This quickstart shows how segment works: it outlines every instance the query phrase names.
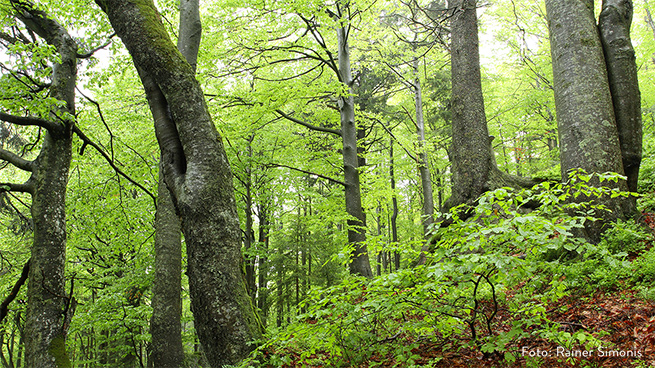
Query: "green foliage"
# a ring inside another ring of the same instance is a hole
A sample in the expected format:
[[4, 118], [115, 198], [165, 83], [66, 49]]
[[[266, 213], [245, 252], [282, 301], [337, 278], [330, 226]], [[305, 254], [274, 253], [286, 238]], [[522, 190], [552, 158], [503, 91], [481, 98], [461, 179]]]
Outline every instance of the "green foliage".
[[[620, 223], [605, 242], [596, 246], [574, 235], [603, 210], [601, 198], [624, 194], [615, 189], [591, 186], [588, 182], [617, 180], [618, 176], [609, 174], [593, 175], [578, 172], [571, 174], [567, 184], [542, 183], [528, 190], [499, 189], [482, 196], [474, 207], [460, 206], [445, 216], [453, 223], [446, 227], [435, 226], [433, 233], [435, 245], [429, 265], [383, 275], [371, 281], [350, 277], [333, 287], [313, 289], [303, 305], [308, 311], [285, 329], [272, 331], [268, 340], [244, 366], [280, 366], [291, 361], [310, 366], [316, 361], [326, 361], [332, 366], [356, 366], [365, 362], [375, 367], [375, 362], [392, 361], [398, 366], [410, 366], [417, 359], [413, 351], [423, 343], [437, 343], [443, 346], [469, 346], [486, 354], [503, 353], [509, 363], [517, 360], [516, 342], [522, 338], [540, 336], [561, 344], [581, 343], [593, 347], [599, 343], [589, 335], [581, 333], [571, 334], [561, 332], [546, 316], [547, 307], [568, 294], [571, 287], [596, 281], [597, 274], [573, 273], [579, 269], [600, 269], [604, 271], [630, 267], [623, 252], [613, 253], [609, 250], [636, 239], [645, 239], [645, 234], [632, 223]], [[581, 202], [571, 201], [582, 195], [589, 200]], [[537, 208], [531, 211], [526, 208], [537, 204]]]

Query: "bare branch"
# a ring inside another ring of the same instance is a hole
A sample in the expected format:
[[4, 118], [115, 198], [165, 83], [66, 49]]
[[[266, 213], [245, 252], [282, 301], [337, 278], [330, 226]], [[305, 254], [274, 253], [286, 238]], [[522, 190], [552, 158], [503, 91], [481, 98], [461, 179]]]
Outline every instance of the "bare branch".
[[8, 114], [0, 111], [0, 120], [10, 123], [22, 126], [38, 126], [50, 130], [56, 130], [62, 128], [59, 124], [43, 119], [35, 117], [24, 117]]
[[157, 203], [156, 196], [141, 184], [137, 182], [125, 173], [119, 168], [118, 168], [114, 162], [104, 150], [99, 145], [94, 142], [80, 130], [80, 129], [77, 125], [73, 127], [73, 132], [83, 141], [84, 145], [88, 145], [94, 148], [101, 154], [116, 173], [123, 177], [133, 184], [139, 188], [152, 198], [156, 209]]
[[28, 278], [29, 271], [31, 259], [26, 262], [26, 263], [23, 267], [21, 274], [19, 278], [13, 287], [11, 291], [3, 301], [0, 305], [0, 322], [2, 322], [8, 313], [8, 309], [9, 305], [16, 297], [21, 288]]
[[313, 175], [327, 180], [337, 184], [339, 184], [345, 187], [346, 183], [337, 179], [332, 178], [324, 175], [296, 168], [281, 164], [267, 164], [263, 166], [266, 167], [278, 167], [287, 168], [292, 170], [301, 172], [309, 175]]
[[279, 109], [275, 111], [281, 116], [285, 118], [290, 121], [306, 127], [309, 129], [333, 134], [341, 136], [341, 130], [329, 128], [315, 126], [293, 117], [285, 113]]
[[13, 192], [17, 192], [28, 193], [33, 194], [34, 190], [34, 185], [30, 178], [28, 181], [22, 184], [12, 183], [0, 183], [0, 191]]
[[110, 35], [108, 40], [103, 44], [93, 49], [86, 53], [82, 54], [77, 53], [76, 57], [80, 59], [87, 59], [91, 57], [96, 52], [106, 47], [111, 44], [112, 40], [113, 37], [117, 35], [116, 34], [115, 32]]
[[12, 152], [0, 148], [0, 159], [8, 162], [18, 168], [29, 172], [33, 171], [33, 162], [25, 159], [19, 156]]

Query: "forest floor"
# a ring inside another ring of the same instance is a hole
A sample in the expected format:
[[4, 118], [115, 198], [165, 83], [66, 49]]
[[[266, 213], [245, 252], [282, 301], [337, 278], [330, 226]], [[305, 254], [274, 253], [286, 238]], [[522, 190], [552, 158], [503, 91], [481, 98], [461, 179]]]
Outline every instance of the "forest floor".
[[[573, 292], [549, 306], [546, 314], [549, 320], [559, 325], [559, 331], [565, 331], [573, 335], [578, 331], [584, 331], [595, 340], [595, 345], [576, 340], [570, 344], [558, 344], [545, 339], [532, 337], [513, 341], [507, 345], [505, 354], [483, 354], [479, 349], [471, 348], [470, 339], [464, 336], [458, 336], [441, 343], [413, 341], [401, 334], [394, 336], [394, 341], [384, 343], [416, 345], [411, 351], [415, 357], [412, 367], [452, 368], [467, 367], [473, 368], [528, 367], [637, 367], [641, 368], [655, 367], [655, 298], [646, 299], [633, 287], [626, 285], [613, 291], [597, 290], [592, 293]], [[405, 367], [409, 365], [397, 361], [392, 355], [372, 356], [366, 362], [355, 366], [361, 368], [384, 367]], [[497, 328], [509, 331], [513, 318], [501, 309], [496, 317]], [[292, 362], [282, 367], [287, 368], [314, 367], [330, 367], [330, 365], [296, 363], [299, 353], [289, 352]], [[645, 221], [655, 234], [655, 214], [644, 214]], [[649, 243], [648, 248], [654, 247]]]
[[[465, 347], [467, 341], [460, 340], [447, 348], [440, 344], [422, 343], [411, 352], [421, 357], [415, 360], [414, 366], [440, 368], [546, 367], [550, 368], [569, 367], [655, 367], [655, 302], [641, 300], [635, 290], [625, 290], [613, 294], [599, 293], [589, 296], [568, 297], [561, 300], [548, 311], [549, 319], [558, 322], [563, 330], [572, 332], [583, 329], [612, 348], [588, 350], [579, 343], [566, 347], [541, 339], [523, 339], [509, 349], [517, 359], [512, 363], [508, 363], [502, 354], [493, 354], [486, 356], [478, 350]], [[368, 363], [359, 364], [358, 368], [381, 367], [387, 368], [404, 366], [390, 356], [373, 356]], [[306, 365], [293, 363], [283, 366], [287, 368], [309, 367]], [[329, 365], [316, 364], [311, 366], [329, 368]], [[510, 320], [509, 316], [500, 314], [500, 319]]]

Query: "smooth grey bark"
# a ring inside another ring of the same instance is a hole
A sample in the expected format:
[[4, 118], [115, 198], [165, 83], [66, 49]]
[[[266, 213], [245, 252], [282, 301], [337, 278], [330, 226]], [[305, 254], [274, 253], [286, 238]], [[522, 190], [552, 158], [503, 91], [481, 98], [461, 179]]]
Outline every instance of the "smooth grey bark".
[[[155, 220], [155, 276], [153, 284], [152, 313], [150, 326], [151, 340], [151, 358], [155, 367], [182, 367], [184, 360], [184, 351], [182, 343], [181, 328], [182, 305], [181, 298], [181, 268], [182, 263], [181, 250], [181, 224], [175, 210], [171, 195], [166, 185], [163, 173], [163, 166], [160, 162], [160, 169], [158, 187], [158, 203]], [[199, 6], [199, 0], [180, 0], [180, 20], [177, 47], [187, 61], [195, 71], [202, 29], [200, 21]]]
[[418, 166], [421, 182], [423, 198], [422, 211], [422, 220], [424, 237], [426, 241], [421, 250], [418, 262], [419, 266], [426, 263], [426, 254], [429, 250], [430, 228], [434, 223], [434, 203], [431, 177], [428, 158], [425, 136], [425, 121], [423, 111], [421, 83], [420, 84], [418, 58], [414, 58], [412, 67], [413, 66], [415, 78], [412, 83], [412, 88], [414, 93], [416, 120], [416, 127], [418, 147]]
[[181, 274], [182, 270], [181, 245], [181, 231], [179, 218], [176, 214], [170, 193], [165, 183], [161, 164], [160, 166], [157, 208], [155, 218], [155, 258], [154, 263], [155, 275], [153, 284], [151, 305], [153, 309], [150, 323], [151, 345], [151, 358], [154, 367], [181, 367], [184, 360], [184, 354], [181, 333], [181, 316], [182, 312], [181, 291]]
[[[618, 134], [602, 46], [594, 16], [593, 0], [576, 1], [562, 0], [546, 0], [546, 6], [550, 36], [555, 100], [560, 146], [561, 177], [565, 180], [570, 170], [580, 168], [592, 173], [616, 172], [624, 174]], [[622, 217], [627, 204], [625, 199], [618, 198], [613, 200], [608, 200], [606, 204], [613, 212], [604, 216], [606, 220]], [[587, 228], [590, 239], [599, 239], [602, 223]], [[621, 180], [619, 187], [625, 190], [628, 186]]]
[[179, 8], [180, 14], [180, 21], [178, 33], [179, 33], [177, 47], [180, 52], [195, 71], [197, 67], [197, 58], [202, 35], [202, 24], [200, 19], [199, 4], [199, 0], [180, 0]]
[[[618, 133], [624, 171], [627, 178], [628, 189], [633, 192], [637, 192], [639, 169], [642, 157], [642, 125], [641, 102], [635, 53], [630, 36], [630, 31], [633, 15], [633, 4], [631, 0], [603, 0], [601, 12], [598, 23], [607, 69], [609, 85], [612, 98]], [[636, 208], [636, 197], [632, 197], [632, 206]]]
[[65, 289], [66, 231], [66, 216], [65, 197], [72, 152], [72, 130], [75, 123], [75, 90], [77, 70], [77, 45], [66, 29], [32, 4], [24, 1], [12, 1], [11, 5], [17, 18], [21, 20], [30, 31], [36, 33], [56, 49], [61, 61], [53, 65], [50, 96], [66, 103], [57, 111], [53, 111], [51, 121], [45, 124], [47, 128], [41, 150], [31, 166], [32, 175], [28, 182], [32, 196], [31, 213], [34, 225], [34, 235], [28, 279], [28, 303], [24, 333], [25, 339], [25, 367], [71, 367], [65, 346], [66, 332], [65, 322], [68, 298]]
[[366, 219], [361, 202], [358, 150], [358, 132], [355, 120], [355, 107], [352, 87], [353, 83], [350, 60], [350, 53], [348, 39], [348, 33], [350, 29], [349, 19], [347, 17], [347, 9], [343, 8], [341, 2], [337, 2], [339, 16], [338, 20], [343, 22], [341, 27], [337, 28], [339, 79], [347, 88], [347, 95], [339, 97], [339, 106], [341, 122], [341, 134], [343, 146], [342, 154], [344, 170], [346, 212], [352, 217], [348, 221], [348, 241], [354, 248], [349, 266], [351, 274], [359, 275], [369, 278], [373, 276], [366, 244]]
[[208, 360], [213, 367], [239, 363], [255, 347], [250, 343], [261, 336], [261, 326], [247, 292], [241, 266], [241, 239], [230, 168], [221, 139], [208, 112], [203, 93], [191, 67], [170, 40], [152, 0], [98, 0], [97, 2], [107, 14], [114, 29], [126, 46], [140, 75], [155, 122], [155, 130], [163, 157], [164, 177], [181, 222], [187, 248], [191, 306], [199, 339]]
[[432, 183], [425, 137], [425, 122], [423, 109], [422, 90], [419, 75], [419, 61], [416, 57], [413, 61], [414, 77], [413, 85], [416, 117], [416, 130], [418, 141], [418, 167], [420, 175], [423, 197], [422, 213], [423, 217], [422, 222], [425, 236], [427, 240], [430, 226], [434, 223], [434, 204]]

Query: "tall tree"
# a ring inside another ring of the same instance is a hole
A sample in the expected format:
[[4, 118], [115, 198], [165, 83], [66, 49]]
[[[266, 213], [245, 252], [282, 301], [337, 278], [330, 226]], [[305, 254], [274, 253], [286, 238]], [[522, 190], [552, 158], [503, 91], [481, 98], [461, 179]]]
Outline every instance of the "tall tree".
[[241, 240], [230, 169], [221, 139], [208, 112], [203, 93], [191, 67], [173, 44], [152, 1], [98, 0], [98, 4], [107, 14], [114, 29], [128, 49], [142, 81], [155, 123], [155, 130], [162, 154], [164, 178], [181, 222], [187, 248], [191, 306], [194, 316], [197, 333], [210, 364], [216, 367], [236, 363], [246, 356], [253, 347], [250, 343], [261, 335], [261, 326], [247, 292], [241, 269]]
[[[31, 213], [34, 226], [34, 233], [28, 277], [28, 304], [24, 334], [25, 338], [25, 365], [31, 367], [66, 367], [70, 365], [65, 345], [67, 329], [65, 322], [70, 299], [65, 290], [66, 232], [66, 213], [65, 198], [72, 152], [72, 138], [75, 127], [75, 90], [77, 71], [77, 44], [64, 27], [29, 1], [10, 1], [12, 15], [21, 21], [31, 35], [36, 34], [55, 50], [55, 57], [59, 59], [53, 66], [48, 83], [21, 71], [11, 75], [26, 86], [28, 91], [38, 91], [48, 87], [51, 97], [62, 102], [59, 106], [52, 103], [43, 105], [48, 112], [42, 116], [19, 116], [1, 112], [0, 119], [17, 125], [38, 127], [45, 130], [41, 150], [34, 161], [29, 161], [9, 151], [0, 150], [1, 159], [32, 174], [25, 184], [2, 183], [2, 191], [28, 192], [32, 195]], [[13, 37], [5, 33], [1, 34], [4, 40], [18, 47], [32, 45], [37, 46], [37, 38], [28, 39], [19, 29], [14, 30], [23, 37]], [[27, 100], [33, 100], [34, 96], [23, 96]]]
[[[602, 46], [594, 15], [594, 1], [546, 0], [546, 9], [549, 23], [555, 99], [560, 145], [560, 155], [562, 178], [566, 178], [570, 169], [581, 168], [591, 173], [615, 172], [624, 174], [619, 138]], [[629, 203], [620, 197], [607, 202], [612, 214], [607, 214], [607, 219], [623, 217]], [[602, 226], [596, 225], [587, 229], [589, 237], [598, 240]], [[622, 181], [618, 186], [622, 189], [627, 189], [626, 183]]]
[[450, 0], [448, 5], [451, 13], [451, 61], [452, 83], [451, 108], [452, 116], [452, 144], [450, 152], [452, 167], [452, 196], [444, 203], [444, 208], [448, 209], [463, 203], [473, 203], [480, 195], [488, 190], [504, 186], [529, 186], [533, 184], [531, 180], [506, 174], [497, 169], [495, 158], [487, 126], [481, 82], [477, 16], [477, 0]]
[[[152, 303], [153, 311], [150, 324], [152, 343], [152, 359], [155, 367], [179, 367], [183, 366], [184, 354], [181, 332], [181, 316], [182, 312], [181, 289], [181, 266], [182, 262], [181, 245], [181, 233], [180, 222], [175, 210], [171, 195], [166, 185], [163, 172], [163, 166], [160, 161], [160, 170], [158, 186], [158, 205], [156, 210], [155, 227], [155, 277], [153, 283], [153, 292]], [[178, 39], [177, 48], [195, 71], [202, 30], [198, 0], [180, 0], [179, 9], [180, 13]]]
[[450, 207], [462, 203], [469, 203], [490, 188], [489, 181], [489, 174], [491, 170], [492, 160], [482, 92], [479, 56], [478, 31], [476, 10], [477, 0], [450, 0], [448, 5], [452, 12], [451, 25], [451, 43], [452, 97], [451, 103], [452, 109], [452, 129], [453, 133], [451, 153], [452, 169], [452, 195], [446, 207]]
[[354, 81], [351, 70], [349, 35], [352, 29], [350, 21], [350, 9], [348, 1], [336, 1], [336, 11], [333, 16], [338, 25], [337, 31], [338, 49], [338, 73], [339, 81], [344, 85], [345, 91], [339, 98], [339, 106], [341, 126], [341, 134], [343, 146], [342, 152], [344, 172], [346, 212], [353, 218], [348, 220], [348, 240], [354, 247], [349, 266], [351, 273], [371, 278], [373, 276], [366, 244], [366, 216], [362, 207], [359, 170], [358, 145], [358, 131], [355, 119], [355, 108], [354, 97], [352, 88]]

